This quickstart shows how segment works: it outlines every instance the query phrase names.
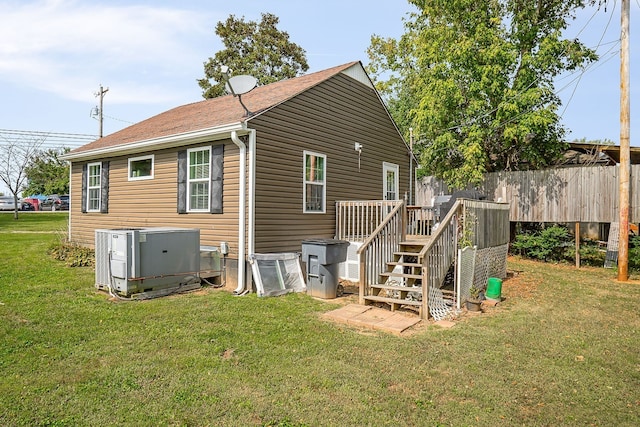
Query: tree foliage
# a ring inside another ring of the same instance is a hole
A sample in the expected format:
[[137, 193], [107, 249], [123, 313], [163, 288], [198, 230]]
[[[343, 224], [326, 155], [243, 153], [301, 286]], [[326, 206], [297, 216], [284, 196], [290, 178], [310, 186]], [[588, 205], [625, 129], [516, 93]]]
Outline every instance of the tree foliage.
[[27, 178], [27, 184], [22, 191], [26, 195], [40, 194], [67, 194], [69, 191], [69, 166], [66, 161], [60, 160], [59, 156], [69, 151], [69, 148], [51, 149], [38, 151], [33, 157], [31, 161], [25, 169], [25, 173]]
[[480, 182], [487, 171], [539, 168], [549, 164], [560, 156], [565, 146], [563, 141], [566, 130], [561, 124], [557, 111], [561, 103], [554, 90], [554, 78], [563, 72], [573, 70], [597, 59], [595, 52], [587, 48], [578, 40], [563, 40], [562, 33], [577, 11], [592, 0], [410, 0], [418, 9], [405, 22], [405, 34], [398, 40], [373, 36], [368, 51], [371, 61], [368, 69], [388, 102], [394, 118], [405, 132], [412, 126], [418, 140], [416, 151], [424, 170], [443, 179], [452, 187], [462, 188], [468, 184]]
[[282, 79], [295, 77], [309, 68], [306, 58], [306, 52], [298, 45], [289, 41], [289, 36], [287, 32], [278, 30], [279, 18], [269, 13], [264, 13], [260, 22], [251, 21], [245, 22], [244, 17], [239, 19], [233, 15], [229, 16], [225, 22], [218, 22], [214, 32], [221, 38], [225, 48], [219, 51], [204, 64], [205, 78], [197, 80], [203, 91], [203, 97], [208, 99], [226, 94], [221, 66], [227, 66], [235, 75], [249, 74], [257, 78], [260, 85], [265, 85]]

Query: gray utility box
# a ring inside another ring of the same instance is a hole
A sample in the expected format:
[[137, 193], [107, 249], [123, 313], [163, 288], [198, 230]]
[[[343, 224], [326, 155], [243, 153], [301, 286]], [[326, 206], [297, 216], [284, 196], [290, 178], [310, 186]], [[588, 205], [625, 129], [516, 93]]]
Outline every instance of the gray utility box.
[[345, 261], [346, 259], [349, 242], [343, 240], [314, 238], [302, 241], [302, 259], [306, 265], [307, 293], [312, 296], [328, 299], [336, 298], [339, 279], [339, 264]]
[[163, 290], [182, 286], [199, 280], [200, 258], [199, 229], [156, 227], [151, 228], [96, 230], [96, 276], [102, 283], [106, 280], [98, 273], [106, 269], [107, 286], [117, 293], [127, 296], [138, 293]]
[[209, 283], [212, 278], [213, 282], [208, 284], [220, 285], [222, 282], [221, 276], [222, 276], [221, 260], [219, 248], [214, 246], [206, 246], [200, 245], [200, 277]]

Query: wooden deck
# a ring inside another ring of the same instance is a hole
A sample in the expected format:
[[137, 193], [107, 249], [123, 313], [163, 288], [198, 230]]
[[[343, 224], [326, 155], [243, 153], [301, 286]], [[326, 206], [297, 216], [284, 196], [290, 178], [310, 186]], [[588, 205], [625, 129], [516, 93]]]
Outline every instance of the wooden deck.
[[[453, 299], [456, 292], [442, 290], [442, 287], [456, 262], [459, 236], [465, 236], [465, 243], [482, 246], [509, 243], [508, 205], [485, 202], [467, 201], [460, 199], [455, 202], [444, 218], [435, 217], [433, 209], [408, 209], [403, 202], [393, 205], [372, 204], [371, 209], [361, 204], [341, 202], [337, 214], [347, 216], [348, 220], [338, 217], [337, 238], [347, 240], [361, 237], [361, 233], [352, 230], [374, 229], [363, 241], [358, 251], [360, 265], [358, 302], [362, 305], [387, 304], [393, 312], [404, 306], [417, 309], [421, 318], [429, 318], [429, 289], [434, 288], [442, 298]], [[375, 228], [371, 222], [371, 212], [380, 212], [381, 207], [389, 212]], [[358, 225], [358, 212], [365, 214], [364, 225]], [[433, 224], [436, 219], [439, 224], [434, 230]], [[431, 234], [420, 234], [427, 231]]]

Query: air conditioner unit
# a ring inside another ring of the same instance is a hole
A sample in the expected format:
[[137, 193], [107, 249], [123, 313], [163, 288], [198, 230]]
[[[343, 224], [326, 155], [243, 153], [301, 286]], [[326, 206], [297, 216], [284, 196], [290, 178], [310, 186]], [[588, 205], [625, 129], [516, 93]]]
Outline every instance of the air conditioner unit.
[[199, 285], [200, 256], [199, 229], [154, 227], [149, 228], [105, 229], [95, 231], [96, 287], [127, 297], [137, 294], [150, 293], [160, 294], [169, 293], [186, 286]]

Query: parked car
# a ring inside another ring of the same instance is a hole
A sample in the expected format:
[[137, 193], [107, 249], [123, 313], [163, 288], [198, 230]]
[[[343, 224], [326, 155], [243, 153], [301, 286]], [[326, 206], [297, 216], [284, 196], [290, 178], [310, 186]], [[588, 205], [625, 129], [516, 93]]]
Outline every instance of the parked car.
[[50, 195], [40, 203], [40, 210], [49, 210], [54, 211], [65, 210], [69, 210], [69, 195]]
[[12, 196], [1, 196], [0, 199], [0, 211], [14, 211], [15, 209], [15, 204], [14, 200]]
[[23, 211], [35, 211], [35, 206], [31, 203], [26, 201], [22, 201], [20, 206], [20, 210]]

